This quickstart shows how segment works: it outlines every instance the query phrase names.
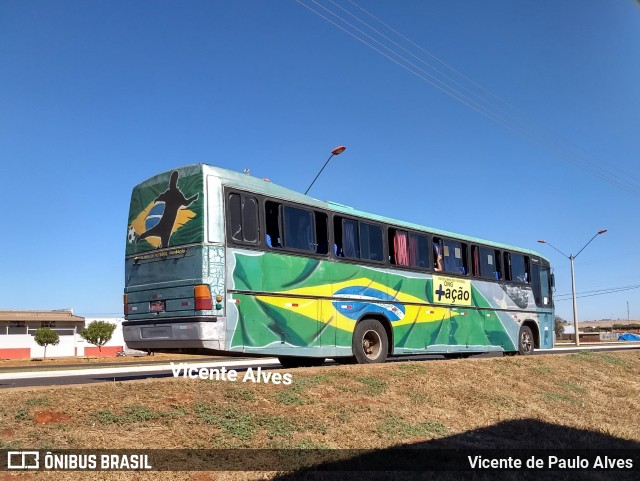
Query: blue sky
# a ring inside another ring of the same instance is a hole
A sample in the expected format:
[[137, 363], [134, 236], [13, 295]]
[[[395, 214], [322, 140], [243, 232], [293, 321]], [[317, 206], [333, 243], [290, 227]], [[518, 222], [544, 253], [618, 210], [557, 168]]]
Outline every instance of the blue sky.
[[[0, 309], [53, 309], [70, 307], [85, 316], [121, 315], [127, 215], [131, 189], [145, 178], [174, 167], [203, 162], [239, 171], [250, 166], [252, 174], [303, 192], [335, 146], [345, 144], [348, 151], [332, 160], [309, 194], [363, 210], [540, 251], [553, 262], [559, 295], [571, 293], [569, 261], [536, 240], [545, 238], [567, 254], [575, 253], [600, 229], [607, 229], [575, 260], [578, 293], [640, 285], [638, 205], [640, 200], [640, 89], [640, 5], [633, 1], [392, 1], [348, 0], [208, 1], [5, 1], [0, 2], [0, 148], [2, 216], [0, 242]], [[626, 318], [628, 300], [632, 317], [640, 318], [640, 288], [578, 299], [580, 319]], [[571, 320], [571, 301], [558, 301], [557, 314]], [[362, 39], [358, 40], [301, 4], [311, 8]], [[340, 19], [347, 20], [376, 40], [355, 30]], [[438, 78], [434, 87], [427, 74]]]

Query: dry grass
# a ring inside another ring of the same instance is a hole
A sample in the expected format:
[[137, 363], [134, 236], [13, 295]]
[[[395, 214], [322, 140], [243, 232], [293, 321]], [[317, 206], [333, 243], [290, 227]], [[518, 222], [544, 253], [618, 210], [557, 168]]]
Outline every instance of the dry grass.
[[[640, 351], [596, 353], [586, 351], [580, 354], [420, 362], [398, 362], [369, 366], [336, 366], [293, 370], [293, 385], [282, 385], [174, 379], [2, 392], [0, 408], [0, 446], [4, 448], [62, 449], [67, 448], [318, 448], [383, 448], [396, 445], [441, 442], [448, 446], [459, 446], [526, 448], [593, 447], [616, 439], [640, 442], [640, 381]], [[234, 479], [269, 479], [275, 473], [213, 473], [101, 473], [102, 479], [176, 479], [198, 481]], [[56, 473], [55, 479], [83, 479], [82, 473]], [[19, 479], [30, 480], [46, 474], [32, 474]]]

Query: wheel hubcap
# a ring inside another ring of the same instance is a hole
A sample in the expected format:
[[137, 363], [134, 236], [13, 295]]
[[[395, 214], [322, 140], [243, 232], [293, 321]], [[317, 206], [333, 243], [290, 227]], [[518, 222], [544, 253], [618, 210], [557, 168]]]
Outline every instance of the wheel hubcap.
[[371, 330], [364, 333], [362, 344], [364, 353], [368, 359], [374, 360], [378, 358], [380, 354], [382, 342], [380, 337], [377, 332]]
[[530, 335], [527, 332], [523, 332], [521, 337], [521, 341], [522, 347], [525, 352], [530, 352], [531, 350], [532, 344], [532, 340]]

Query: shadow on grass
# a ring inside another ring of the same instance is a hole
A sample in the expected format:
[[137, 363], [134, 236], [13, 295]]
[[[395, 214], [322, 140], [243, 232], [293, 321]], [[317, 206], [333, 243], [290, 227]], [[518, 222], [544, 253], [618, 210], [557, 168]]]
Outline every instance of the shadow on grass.
[[[623, 480], [640, 479], [640, 443], [614, 437], [606, 434], [556, 425], [533, 419], [524, 419], [503, 422], [486, 428], [482, 428], [435, 440], [396, 446], [392, 448], [367, 451], [342, 451], [339, 460], [326, 462], [274, 477], [277, 481], [346, 479], [350, 481], [359, 480], [415, 480], [419, 479], [470, 480], [489, 480], [494, 479], [517, 480], [528, 479], [579, 480]], [[520, 459], [523, 467], [507, 469], [473, 469], [469, 457], [481, 456], [486, 459]], [[599, 468], [594, 467], [598, 457], [606, 463], [605, 456], [610, 459], [628, 459], [623, 469]], [[542, 461], [544, 467], [527, 468], [526, 462], [533, 456]], [[554, 456], [559, 460], [556, 464], [551, 464]]]

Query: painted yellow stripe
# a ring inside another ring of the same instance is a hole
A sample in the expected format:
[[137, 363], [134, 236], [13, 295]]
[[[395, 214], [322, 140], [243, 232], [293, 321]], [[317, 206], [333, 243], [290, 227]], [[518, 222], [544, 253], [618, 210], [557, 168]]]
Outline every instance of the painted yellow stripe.
[[[291, 290], [280, 292], [278, 296], [257, 296], [257, 299], [274, 307], [282, 309], [313, 319], [317, 319], [323, 323], [345, 331], [352, 332], [355, 326], [355, 321], [341, 314], [333, 305], [331, 300], [304, 299], [305, 296], [324, 297], [332, 297], [334, 292], [346, 287], [359, 286], [366, 286], [386, 293], [391, 296], [395, 295], [400, 303], [424, 303], [424, 300], [415, 297], [401, 292], [397, 293], [388, 287], [365, 278], [359, 278], [339, 283], [299, 288]], [[405, 314], [402, 320], [393, 322], [394, 326], [410, 325], [414, 323], [435, 322], [450, 318], [454, 313], [445, 308], [428, 306], [405, 305]], [[348, 304], [349, 300], [339, 301]], [[362, 302], [354, 298], [353, 302]], [[297, 297], [287, 297], [292, 295]]]

